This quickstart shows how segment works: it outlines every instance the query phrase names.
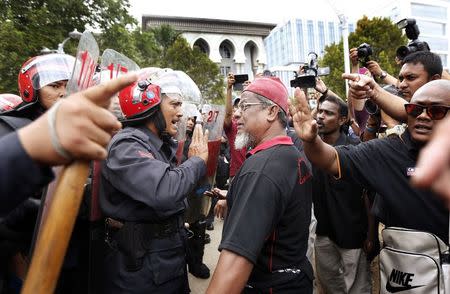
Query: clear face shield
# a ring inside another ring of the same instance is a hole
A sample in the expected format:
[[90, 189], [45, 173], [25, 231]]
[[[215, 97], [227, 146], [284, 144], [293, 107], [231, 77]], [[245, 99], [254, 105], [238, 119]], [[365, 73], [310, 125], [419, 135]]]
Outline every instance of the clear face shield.
[[41, 89], [41, 88], [54, 82], [65, 80], [69, 80], [71, 77], [75, 62], [75, 58], [72, 56], [64, 54], [50, 54], [46, 55], [40, 56], [32, 61], [21, 69], [21, 74], [29, 74], [32, 78], [32, 85], [35, 90]]

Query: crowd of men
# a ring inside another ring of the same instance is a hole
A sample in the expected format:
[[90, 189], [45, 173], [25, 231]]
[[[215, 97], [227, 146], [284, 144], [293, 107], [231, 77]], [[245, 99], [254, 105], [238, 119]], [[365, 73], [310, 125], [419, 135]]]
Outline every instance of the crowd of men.
[[[396, 238], [395, 232], [384, 244], [379, 241], [379, 225], [431, 233], [444, 245], [439, 254], [439, 277], [420, 285], [417, 273], [403, 272], [403, 264], [388, 254], [380, 254], [381, 289], [389, 292], [418, 288], [450, 291], [450, 274], [445, 264], [449, 262], [450, 141], [446, 135], [450, 125], [447, 113], [450, 108], [450, 81], [443, 79], [443, 68], [439, 55], [424, 51], [409, 54], [401, 62], [398, 80], [382, 70], [376, 61], [368, 62], [366, 74], [361, 74], [354, 47], [350, 53], [354, 73], [342, 74], [351, 87], [347, 97], [339, 97], [316, 77], [317, 106], [311, 109], [305, 89], [296, 88], [292, 101], [279, 77], [259, 75], [247, 82], [237, 98], [233, 99], [234, 74], [227, 76], [223, 143], [228, 142], [229, 156], [222, 153], [219, 162], [228, 166], [225, 183], [215, 188], [204, 183], [211, 152], [208, 147], [208, 131], [203, 131], [201, 113], [183, 113], [182, 103], [188, 96], [182, 76], [169, 72], [155, 74], [149, 70], [123, 76], [66, 97], [66, 87], [75, 59], [63, 54], [36, 56], [27, 61], [19, 72], [18, 104], [0, 115], [0, 168], [3, 176], [0, 181], [1, 237], [0, 293], [19, 293], [26, 276], [32, 249], [34, 226], [39, 222], [41, 194], [54, 176], [51, 166], [67, 164], [78, 159], [101, 161], [93, 167], [92, 192], [86, 188], [85, 199], [91, 205], [97, 196], [102, 230], [94, 259], [72, 238], [55, 292], [63, 293], [189, 293], [188, 271], [199, 278], [209, 278], [210, 272], [202, 260], [207, 236], [206, 227], [213, 229], [213, 224], [197, 205], [202, 196], [216, 199], [208, 210], [224, 220], [219, 259], [206, 293], [313, 293], [317, 284], [327, 293], [372, 293], [371, 261]], [[183, 116], [187, 118], [187, 138], [180, 158], [177, 152], [179, 142], [175, 141]], [[120, 121], [107, 109], [112, 95], [118, 98], [121, 111]], [[418, 246], [407, 252], [422, 255], [433, 249]], [[384, 89], [387, 84], [395, 86], [394, 94]], [[377, 111], [368, 111], [367, 103], [377, 106]], [[400, 239], [395, 245], [398, 250], [405, 246]], [[397, 272], [408, 275], [408, 279], [398, 278]], [[80, 258], [87, 258], [91, 262], [80, 262]], [[309, 256], [308, 251], [314, 250], [314, 257]]]

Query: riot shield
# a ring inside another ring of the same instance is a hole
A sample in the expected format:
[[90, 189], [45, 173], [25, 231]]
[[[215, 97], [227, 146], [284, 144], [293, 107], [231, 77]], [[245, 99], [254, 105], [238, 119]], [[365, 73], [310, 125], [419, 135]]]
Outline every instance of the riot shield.
[[[206, 181], [209, 187], [209, 190], [213, 188], [215, 183], [215, 178], [220, 150], [221, 144], [221, 140], [225, 115], [225, 105], [209, 105], [209, 111], [202, 113], [203, 117], [203, 129], [209, 131], [208, 140], [208, 157], [206, 177]], [[204, 215], [207, 216], [211, 205], [211, 197], [202, 197], [203, 204], [202, 205]]]
[[[54, 182], [58, 183], [53, 193], [47, 193], [41, 215], [40, 224], [37, 235], [35, 248], [26, 280], [22, 289], [22, 293], [53, 293], [57, 282], [67, 248], [82, 199], [83, 189], [89, 170], [89, 162], [77, 161], [62, 169], [61, 175]], [[93, 36], [89, 31], [85, 31], [80, 39], [76, 59], [72, 76], [67, 85], [67, 95], [88, 88], [91, 84], [99, 54], [99, 48]], [[50, 186], [48, 190], [53, 191]]]

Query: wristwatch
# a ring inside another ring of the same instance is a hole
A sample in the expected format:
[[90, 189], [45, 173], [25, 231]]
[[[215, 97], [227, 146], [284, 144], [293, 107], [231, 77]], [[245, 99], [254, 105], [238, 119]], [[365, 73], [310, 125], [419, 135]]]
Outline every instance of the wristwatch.
[[379, 77], [381, 80], [385, 79], [387, 76], [387, 72], [386, 71], [382, 71]]

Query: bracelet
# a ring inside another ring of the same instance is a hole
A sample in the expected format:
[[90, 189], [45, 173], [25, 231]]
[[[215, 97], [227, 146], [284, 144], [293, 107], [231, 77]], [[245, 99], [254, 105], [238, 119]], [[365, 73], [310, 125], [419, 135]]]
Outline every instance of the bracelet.
[[61, 104], [61, 100], [59, 100], [48, 110], [48, 114], [47, 118], [49, 127], [51, 142], [54, 149], [60, 156], [64, 158], [69, 160], [73, 158], [71, 156], [69, 153], [61, 144], [58, 137], [56, 129], [56, 117], [57, 111], [59, 107]]
[[379, 79], [384, 80], [387, 76], [387, 72], [386, 71], [382, 71], [382, 72], [379, 77]]

